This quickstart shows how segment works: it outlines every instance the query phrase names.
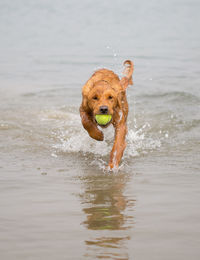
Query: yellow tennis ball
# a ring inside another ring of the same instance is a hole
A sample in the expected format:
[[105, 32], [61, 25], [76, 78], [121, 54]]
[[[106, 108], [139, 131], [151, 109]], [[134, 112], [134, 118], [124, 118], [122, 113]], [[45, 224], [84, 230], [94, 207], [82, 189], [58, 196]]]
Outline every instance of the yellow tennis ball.
[[101, 125], [106, 125], [111, 121], [112, 117], [111, 115], [96, 115], [95, 118], [98, 124]]

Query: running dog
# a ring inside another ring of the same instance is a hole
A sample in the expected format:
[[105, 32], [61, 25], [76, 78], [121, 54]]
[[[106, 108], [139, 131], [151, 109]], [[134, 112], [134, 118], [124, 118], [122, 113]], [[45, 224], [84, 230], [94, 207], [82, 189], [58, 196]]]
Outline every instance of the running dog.
[[[83, 126], [87, 131], [90, 137], [98, 141], [103, 141], [104, 136], [99, 126], [103, 128], [108, 127], [111, 123], [115, 129], [115, 137], [113, 146], [112, 150], [110, 154], [109, 169], [118, 168], [121, 159], [123, 155], [124, 150], [126, 147], [126, 142], [125, 140], [127, 132], [127, 124], [126, 124], [128, 113], [128, 105], [126, 95], [126, 90], [128, 86], [133, 84], [132, 80], [133, 68], [134, 70], [133, 62], [127, 59], [124, 63], [125, 68], [123, 72], [123, 76], [121, 79], [112, 71], [107, 69], [103, 69], [97, 70], [85, 84], [82, 89], [82, 103], [80, 107], [80, 114]], [[109, 115], [113, 118], [105, 125], [101, 125], [95, 120], [96, 115]]]

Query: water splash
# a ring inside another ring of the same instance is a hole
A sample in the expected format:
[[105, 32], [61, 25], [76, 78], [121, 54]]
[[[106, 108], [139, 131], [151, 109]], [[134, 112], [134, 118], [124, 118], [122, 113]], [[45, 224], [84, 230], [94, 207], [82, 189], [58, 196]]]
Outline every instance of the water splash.
[[[68, 107], [42, 111], [39, 119], [44, 123], [52, 127], [50, 136], [53, 141], [51, 143], [51, 153], [52, 157], [59, 157], [60, 154], [80, 154], [92, 168], [94, 166], [104, 172], [110, 171], [107, 167], [110, 153], [111, 152], [114, 140], [114, 128], [111, 126], [105, 129], [101, 129], [104, 134], [104, 141], [99, 142], [91, 138], [82, 126], [79, 114], [71, 111], [75, 110]], [[132, 113], [128, 120], [128, 132], [126, 138], [127, 146], [125, 150], [124, 155], [119, 168], [117, 171], [123, 170], [125, 168], [129, 166], [129, 159], [146, 155], [147, 155], [159, 149], [165, 142], [170, 140], [171, 134], [166, 129], [166, 125], [163, 130], [157, 121], [156, 128], [154, 122], [149, 123], [144, 117], [136, 117]], [[169, 123], [172, 124], [175, 117], [173, 115]]]
[[[67, 113], [66, 115], [62, 112], [61, 114], [49, 112], [47, 118], [52, 119], [52, 116], [55, 120], [55, 114], [59, 119], [63, 118], [68, 120], [64, 121], [62, 127], [55, 129], [52, 133], [57, 140], [53, 147], [57, 152], [72, 153], [76, 153], [91, 154], [97, 157], [104, 157], [109, 155], [113, 145], [114, 137], [114, 128], [111, 126], [107, 128], [102, 130], [104, 134], [104, 141], [99, 142], [89, 137], [88, 133], [84, 130], [81, 124], [79, 115], [71, 113]], [[146, 123], [139, 128], [130, 128], [126, 137], [127, 147], [125, 151], [124, 158], [134, 157], [142, 155], [156, 149], [161, 146], [161, 140], [152, 138], [154, 137], [147, 136], [148, 130], [150, 127], [148, 123]], [[59, 123], [60, 126], [60, 120]]]
[[[58, 133], [57, 137], [60, 142], [58, 143], [60, 144], [55, 144], [54, 147], [55, 148], [62, 151], [62, 152], [73, 153], [78, 153], [80, 152], [84, 154], [91, 153], [95, 155], [104, 156], [106, 156], [109, 152], [111, 148], [111, 143], [113, 139], [113, 130], [114, 129], [110, 128], [104, 130], [104, 141], [100, 142], [97, 141], [89, 137], [88, 133], [84, 130], [80, 122], [75, 122], [77, 123], [77, 129], [73, 131], [73, 129], [63, 129]], [[79, 120], [80, 121], [80, 117]]]

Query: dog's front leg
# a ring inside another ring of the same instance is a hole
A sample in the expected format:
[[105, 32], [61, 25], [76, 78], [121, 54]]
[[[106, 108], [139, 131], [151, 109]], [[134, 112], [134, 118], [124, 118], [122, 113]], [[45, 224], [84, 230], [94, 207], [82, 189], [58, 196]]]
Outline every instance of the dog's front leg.
[[115, 131], [115, 139], [114, 143], [110, 156], [109, 165], [110, 169], [114, 168], [118, 168], [120, 161], [123, 155], [124, 149], [126, 148], [126, 144], [125, 140], [127, 131], [127, 127], [125, 123], [123, 124], [119, 124], [121, 125], [116, 126]]
[[99, 141], [103, 141], [104, 137], [103, 132], [98, 129], [96, 124], [95, 123], [92, 119], [92, 116], [91, 116], [81, 108], [80, 109], [80, 114], [82, 122], [83, 127], [85, 128], [90, 136], [91, 137], [96, 140]]

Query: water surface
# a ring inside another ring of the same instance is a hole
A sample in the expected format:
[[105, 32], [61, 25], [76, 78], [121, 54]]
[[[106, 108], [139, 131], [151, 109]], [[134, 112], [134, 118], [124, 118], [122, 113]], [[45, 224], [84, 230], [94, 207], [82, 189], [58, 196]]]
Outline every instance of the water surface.
[[[23, 1], [0, 0], [0, 192], [0, 258], [5, 260], [16, 259], [132, 259], [199, 259], [200, 227], [199, 221], [200, 215], [199, 205], [200, 161], [200, 115], [199, 64], [200, 60], [199, 1], [192, 0], [148, 1], [81, 1]], [[119, 171], [109, 173], [105, 172], [113, 140], [113, 129], [108, 129], [105, 133], [105, 141], [99, 143], [88, 137], [80, 122], [79, 107], [81, 100], [81, 88], [95, 69], [104, 67], [109, 68], [121, 75], [123, 61], [128, 58], [135, 62], [134, 86], [130, 86], [127, 92], [129, 104], [127, 147]]]

